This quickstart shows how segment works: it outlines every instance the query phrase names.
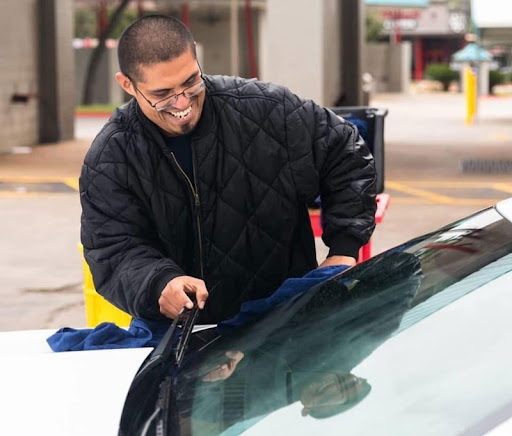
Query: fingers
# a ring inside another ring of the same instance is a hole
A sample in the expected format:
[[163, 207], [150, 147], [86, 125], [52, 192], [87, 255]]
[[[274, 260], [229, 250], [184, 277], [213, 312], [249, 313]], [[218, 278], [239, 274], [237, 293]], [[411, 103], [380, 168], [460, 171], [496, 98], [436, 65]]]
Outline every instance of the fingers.
[[195, 305], [189, 295], [195, 295], [198, 307], [202, 310], [208, 297], [208, 293], [204, 281], [190, 276], [179, 276], [170, 281], [163, 290], [159, 299], [160, 312], [167, 317], [175, 319], [182, 308], [192, 309]]
[[243, 359], [244, 355], [241, 351], [228, 351], [225, 353], [229, 360], [227, 362], [220, 365], [215, 368], [202, 377], [202, 380], [206, 382], [211, 382], [226, 379], [232, 375], [236, 368], [239, 362]]
[[160, 312], [168, 318], [175, 319], [183, 308], [186, 307], [187, 302], [191, 302], [187, 295], [183, 292], [172, 292], [164, 290], [160, 297], [158, 302], [160, 307]]
[[226, 354], [226, 356], [237, 364], [244, 358], [244, 353], [243, 353], [240, 351], [227, 351]]

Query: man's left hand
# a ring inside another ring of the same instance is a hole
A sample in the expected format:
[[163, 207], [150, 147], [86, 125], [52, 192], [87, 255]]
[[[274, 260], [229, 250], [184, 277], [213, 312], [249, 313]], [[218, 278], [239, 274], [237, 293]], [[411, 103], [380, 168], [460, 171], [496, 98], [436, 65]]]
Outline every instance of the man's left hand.
[[334, 266], [343, 265], [353, 266], [356, 265], [356, 259], [352, 257], [346, 256], [330, 256], [325, 259], [319, 266], [319, 268], [330, 266]]

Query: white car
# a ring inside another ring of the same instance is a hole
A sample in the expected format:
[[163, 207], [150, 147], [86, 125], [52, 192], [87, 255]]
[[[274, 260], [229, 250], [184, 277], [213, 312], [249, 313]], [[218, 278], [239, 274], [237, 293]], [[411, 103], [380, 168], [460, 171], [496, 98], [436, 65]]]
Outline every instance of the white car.
[[244, 323], [244, 315], [237, 326], [227, 325], [208, 328], [187, 335], [193, 325], [193, 314], [186, 319], [178, 346], [168, 338], [174, 337], [171, 329], [156, 350], [150, 348], [52, 353], [44, 341], [53, 331], [0, 333], [1, 412], [0, 434], [33, 435], [232, 435], [236, 434], [353, 435], [512, 435], [512, 351], [510, 333], [512, 326], [512, 278], [512, 198], [483, 211], [398, 246], [336, 276]]

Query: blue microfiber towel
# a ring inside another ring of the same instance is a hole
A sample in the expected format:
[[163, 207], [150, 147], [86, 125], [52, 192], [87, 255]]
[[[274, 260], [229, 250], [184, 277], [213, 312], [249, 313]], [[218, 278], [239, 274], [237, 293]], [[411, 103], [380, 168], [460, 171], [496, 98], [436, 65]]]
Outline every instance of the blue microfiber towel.
[[369, 144], [368, 129], [368, 122], [359, 118], [355, 117], [345, 117], [344, 119], [350, 122], [355, 125], [358, 129], [359, 133], [368, 145], [372, 148], [373, 144]]
[[300, 278], [292, 278], [285, 280], [277, 290], [270, 296], [263, 299], [248, 301], [242, 304], [240, 311], [234, 318], [219, 323], [216, 330], [220, 334], [224, 334], [235, 328], [256, 320], [279, 304], [288, 301], [294, 297], [301, 295], [315, 285], [328, 279], [336, 275], [349, 268], [347, 265], [338, 265], [319, 268], [311, 271]]
[[53, 351], [59, 352], [64, 351], [72, 351], [106, 349], [132, 348], [143, 347], [156, 347], [170, 326], [171, 320], [167, 321], [158, 321], [139, 319], [132, 319], [131, 323], [128, 330], [117, 326], [116, 324], [107, 322], [102, 323], [93, 329], [75, 329], [67, 327], [60, 329], [46, 340]]

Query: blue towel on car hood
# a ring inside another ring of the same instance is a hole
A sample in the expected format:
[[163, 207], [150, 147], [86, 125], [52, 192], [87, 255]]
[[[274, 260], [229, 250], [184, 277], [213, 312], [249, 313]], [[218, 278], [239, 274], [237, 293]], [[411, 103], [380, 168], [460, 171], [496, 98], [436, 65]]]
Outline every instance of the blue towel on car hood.
[[336, 275], [349, 268], [347, 265], [339, 265], [320, 268], [311, 271], [302, 277], [298, 278], [292, 278], [285, 280], [277, 290], [270, 296], [263, 299], [248, 301], [242, 304], [240, 311], [234, 318], [221, 322], [217, 326], [217, 332], [222, 335], [233, 329], [258, 319], [264, 314], [268, 312], [279, 304], [289, 300], [294, 297], [301, 295], [315, 285], [328, 279]]
[[60, 329], [46, 340], [53, 351], [59, 352], [64, 351], [72, 351], [106, 349], [132, 348], [145, 347], [156, 347], [169, 327], [172, 320], [166, 321], [158, 321], [139, 319], [133, 319], [128, 329], [122, 328], [113, 323], [107, 322], [102, 323], [93, 329], [75, 329], [67, 327]]
[[[169, 327], [172, 321], [158, 321], [133, 318], [128, 329], [122, 328], [113, 323], [105, 322], [92, 329], [75, 329], [67, 327], [60, 329], [46, 340], [52, 350], [57, 352], [68, 351], [148, 347], [156, 347]], [[277, 305], [303, 293], [315, 285], [345, 270], [348, 266], [343, 265], [326, 267], [313, 270], [301, 278], [292, 278], [285, 280], [279, 288], [270, 296], [264, 299], [249, 301], [242, 304], [240, 312], [232, 319], [221, 322], [217, 327], [217, 332], [221, 334], [259, 318]], [[180, 333], [178, 329], [174, 338], [176, 341]]]

